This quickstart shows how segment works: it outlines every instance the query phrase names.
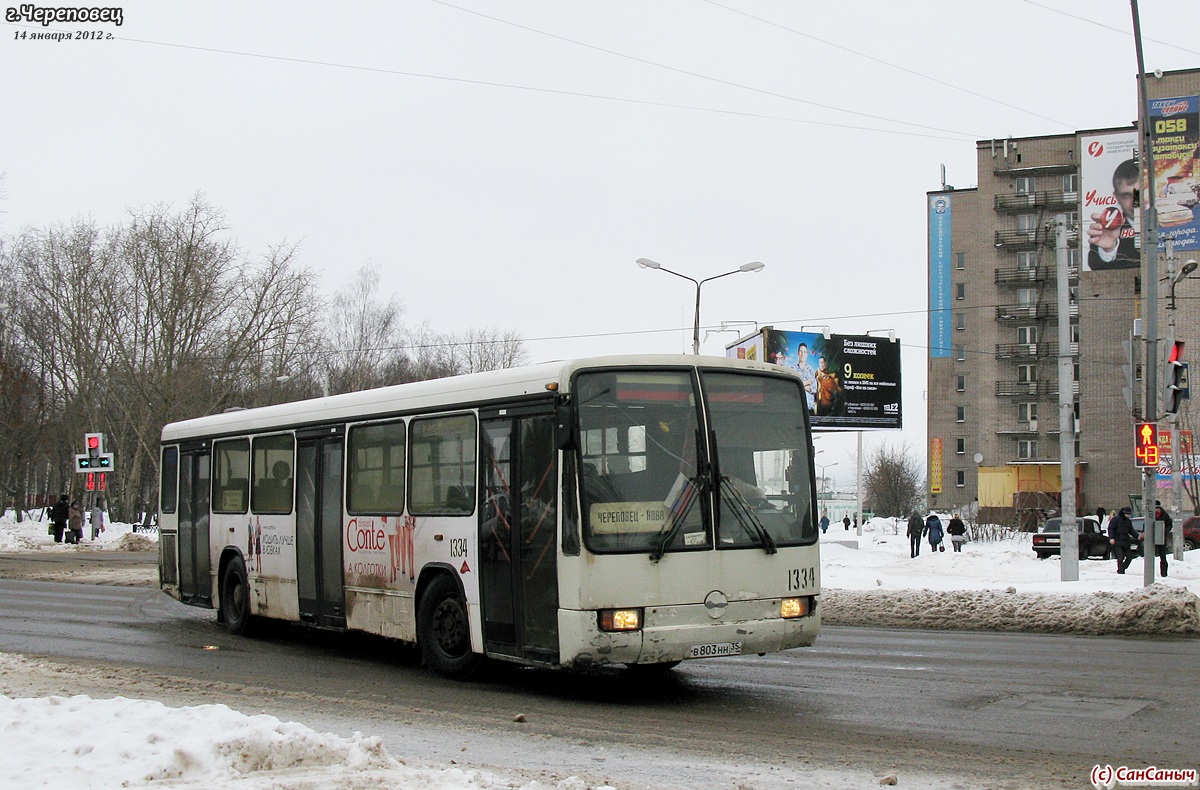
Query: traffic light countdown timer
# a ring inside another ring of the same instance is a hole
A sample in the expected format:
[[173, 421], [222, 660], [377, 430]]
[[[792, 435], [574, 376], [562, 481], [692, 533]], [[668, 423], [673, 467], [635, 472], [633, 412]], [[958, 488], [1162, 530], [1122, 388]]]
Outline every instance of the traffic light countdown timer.
[[1135, 437], [1135, 468], [1158, 468], [1160, 461], [1160, 453], [1158, 443], [1158, 432], [1156, 423], [1137, 423]]

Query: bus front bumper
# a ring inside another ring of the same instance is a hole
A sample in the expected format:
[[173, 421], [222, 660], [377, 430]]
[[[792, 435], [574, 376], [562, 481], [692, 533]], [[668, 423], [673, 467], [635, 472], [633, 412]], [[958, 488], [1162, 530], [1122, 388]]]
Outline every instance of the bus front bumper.
[[768, 653], [814, 644], [820, 626], [819, 597], [814, 596], [810, 613], [802, 617], [786, 619], [779, 616], [780, 598], [730, 602], [718, 619], [703, 605], [645, 606], [643, 626], [637, 631], [609, 632], [600, 630], [596, 610], [559, 610], [560, 664], [566, 668], [582, 669], [611, 664], [661, 664], [699, 658]]

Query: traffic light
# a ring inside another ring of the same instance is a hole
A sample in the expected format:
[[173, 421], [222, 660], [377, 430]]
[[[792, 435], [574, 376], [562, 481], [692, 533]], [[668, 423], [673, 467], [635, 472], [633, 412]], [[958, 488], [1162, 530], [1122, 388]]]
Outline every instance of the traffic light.
[[87, 455], [92, 458], [98, 458], [104, 451], [104, 433], [85, 433], [85, 447]]
[[75, 471], [79, 473], [106, 472], [113, 470], [113, 454], [105, 451], [105, 435], [101, 433], [85, 433], [84, 445], [85, 454], [75, 454]]
[[1135, 467], [1142, 468], [1158, 468], [1160, 460], [1160, 453], [1158, 444], [1157, 425], [1153, 423], [1137, 423], [1135, 437]]
[[1164, 414], [1169, 415], [1177, 414], [1182, 404], [1182, 400], [1189, 396], [1188, 367], [1187, 363], [1183, 362], [1184, 342], [1171, 337], [1168, 341], [1166, 367], [1164, 373]]

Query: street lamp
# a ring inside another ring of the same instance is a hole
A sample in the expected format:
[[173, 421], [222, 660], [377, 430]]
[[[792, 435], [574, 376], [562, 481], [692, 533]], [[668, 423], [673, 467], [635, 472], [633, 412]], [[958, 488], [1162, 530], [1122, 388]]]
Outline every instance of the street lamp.
[[825, 475], [825, 470], [830, 467], [837, 465], [839, 462], [831, 462], [833, 463], [822, 465], [817, 463], [817, 465], [821, 470], [821, 494], [820, 498], [823, 500], [827, 500], [827, 479]]
[[1196, 259], [1189, 259], [1181, 268], [1179, 272], [1170, 278], [1170, 286], [1168, 310], [1174, 310], [1176, 306], [1176, 299], [1175, 292], [1177, 284], [1194, 272], [1198, 266]]
[[689, 276], [667, 269], [657, 262], [647, 258], [640, 258], [635, 261], [639, 267], [646, 269], [656, 269], [683, 278], [695, 284], [696, 290], [693, 344], [693, 354], [700, 355], [700, 307], [701, 287], [704, 283], [727, 276], [743, 272], [754, 272], [761, 271], [765, 265], [761, 262], [752, 262], [744, 264], [734, 270], [700, 280], [695, 279]]

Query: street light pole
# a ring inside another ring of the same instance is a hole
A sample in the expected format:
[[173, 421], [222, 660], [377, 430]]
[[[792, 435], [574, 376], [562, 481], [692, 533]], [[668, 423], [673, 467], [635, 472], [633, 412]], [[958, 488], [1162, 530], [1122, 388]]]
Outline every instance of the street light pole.
[[823, 465], [818, 464], [821, 470], [821, 498], [824, 502], [824, 506], [828, 508], [827, 495], [827, 479], [825, 475], [825, 470], [830, 467], [837, 465], [839, 462], [831, 462], [833, 463]]
[[700, 352], [700, 321], [701, 287], [704, 283], [727, 276], [743, 272], [755, 272], [760, 271], [766, 266], [761, 262], [752, 262], [744, 264], [736, 269], [717, 275], [700, 280], [695, 279], [689, 276], [667, 269], [660, 264], [648, 258], [640, 258], [635, 261], [639, 267], [659, 270], [690, 281], [695, 285], [695, 300], [693, 346], [693, 353], [698, 356]]

